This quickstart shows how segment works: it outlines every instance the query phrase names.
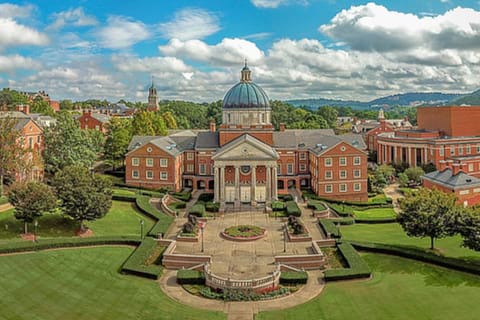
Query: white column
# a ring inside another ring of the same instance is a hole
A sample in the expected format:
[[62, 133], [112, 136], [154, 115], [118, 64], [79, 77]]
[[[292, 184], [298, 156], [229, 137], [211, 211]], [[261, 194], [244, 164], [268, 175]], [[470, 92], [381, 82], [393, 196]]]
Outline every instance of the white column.
[[239, 166], [237, 165], [235, 165], [235, 201], [240, 201], [240, 177]]
[[277, 167], [275, 166], [273, 167], [272, 188], [272, 197], [275, 201], [276, 200], [278, 199], [277, 190], [277, 183], [278, 185], [277, 178]]
[[271, 169], [271, 165], [267, 165], [266, 170], [266, 202], [270, 202], [271, 200], [271, 196], [272, 192], [271, 187], [272, 189]]
[[218, 202], [217, 203], [220, 201], [220, 197], [219, 193], [220, 187], [219, 183], [220, 179], [219, 174], [219, 168], [216, 166], [214, 166], [214, 202]]
[[407, 163], [411, 166], [412, 166], [411, 159], [411, 154], [412, 152], [411, 147], [408, 147], [408, 156]]
[[220, 191], [220, 202], [224, 202], [225, 200], [225, 167], [223, 166], [221, 167], [220, 168], [220, 177], [219, 181], [220, 183], [219, 187]]
[[251, 173], [251, 200], [252, 202], [256, 202], [256, 166], [252, 166]]

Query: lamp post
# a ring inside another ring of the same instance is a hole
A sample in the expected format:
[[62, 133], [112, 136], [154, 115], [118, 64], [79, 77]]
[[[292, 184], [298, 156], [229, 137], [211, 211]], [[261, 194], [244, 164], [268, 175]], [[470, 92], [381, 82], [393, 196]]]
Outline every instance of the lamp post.
[[286, 252], [286, 248], [287, 234], [287, 225], [285, 222], [284, 227], [284, 250], [282, 251]]
[[141, 235], [140, 239], [143, 240], [144, 226], [144, 220], [142, 220], [144, 219], [140, 220], [141, 233], [139, 234]]
[[34, 242], [37, 242], [37, 232], [38, 222], [36, 219], [34, 222]]

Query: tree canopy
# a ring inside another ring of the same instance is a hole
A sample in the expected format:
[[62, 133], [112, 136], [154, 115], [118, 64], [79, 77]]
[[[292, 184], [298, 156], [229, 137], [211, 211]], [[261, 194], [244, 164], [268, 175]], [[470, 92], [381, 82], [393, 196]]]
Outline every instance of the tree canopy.
[[19, 120], [6, 116], [8, 117], [0, 117], [0, 193], [1, 197], [3, 194], [3, 184], [5, 176], [9, 174], [12, 174], [16, 171], [21, 169], [25, 162], [25, 149], [18, 146], [22, 145], [22, 137], [16, 126]]

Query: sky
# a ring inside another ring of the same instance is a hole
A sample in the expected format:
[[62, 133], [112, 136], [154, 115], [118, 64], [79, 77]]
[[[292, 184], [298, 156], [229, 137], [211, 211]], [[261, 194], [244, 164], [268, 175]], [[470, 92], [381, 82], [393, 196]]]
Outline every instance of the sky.
[[334, 98], [366, 101], [391, 94], [410, 92], [434, 92], [465, 93], [480, 89], [480, 0], [405, 0], [401, 1], [283, 0], [135, 0], [99, 0], [61, 1], [40, 0], [0, 2], [0, 86], [23, 91], [46, 90], [53, 99], [85, 100], [90, 98], [111, 100], [146, 101], [152, 76], [161, 99], [209, 102], [222, 99], [228, 89], [239, 81], [241, 68], [247, 58], [254, 82], [262, 86], [271, 99]]

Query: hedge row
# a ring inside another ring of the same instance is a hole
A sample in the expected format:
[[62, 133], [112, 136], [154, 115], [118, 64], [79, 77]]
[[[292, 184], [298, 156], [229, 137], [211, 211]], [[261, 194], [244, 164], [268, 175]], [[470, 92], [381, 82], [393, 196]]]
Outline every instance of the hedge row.
[[153, 207], [150, 203], [150, 197], [138, 195], [136, 199], [136, 204], [139, 210], [143, 213], [158, 221], [156, 223], [148, 233], [149, 236], [156, 236], [160, 233], [165, 234], [170, 226], [174, 219], [173, 217], [169, 216], [164, 213], [159, 211]]
[[177, 199], [184, 201], [184, 202], [188, 202], [191, 198], [192, 194], [189, 192], [174, 192], [170, 194]]
[[317, 200], [308, 200], [307, 205], [307, 207], [313, 209], [317, 211], [323, 211], [327, 210], [326, 206], [321, 202]]
[[204, 272], [195, 270], [181, 269], [177, 271], [177, 283], [182, 285], [186, 284], [195, 285], [204, 285], [205, 283], [205, 279]]
[[198, 217], [202, 217], [205, 216], [205, 205], [201, 204], [202, 203], [198, 203], [194, 205], [188, 210], [188, 214], [190, 214], [194, 215]]
[[65, 248], [89, 246], [106, 245], [130, 245], [135, 246], [140, 243], [139, 237], [129, 236], [110, 236], [106, 237], [78, 238], [66, 238], [42, 239], [37, 242], [31, 242], [23, 241], [6, 243], [0, 246], [0, 254], [46, 250], [47, 249]]
[[123, 265], [121, 271], [121, 272], [157, 280], [163, 269], [161, 265], [154, 264], [153, 261], [150, 264], [149, 260], [157, 260], [161, 257], [152, 257], [158, 244], [153, 238], [146, 237], [137, 248], [127, 259]]
[[325, 271], [324, 275], [326, 281], [331, 281], [352, 279], [363, 278], [367, 278], [371, 276], [371, 271], [369, 267], [360, 256], [351, 244], [347, 242], [337, 243], [337, 248], [347, 263], [348, 268], [331, 269]]
[[289, 201], [285, 203], [285, 207], [287, 216], [294, 215], [292, 216], [300, 217], [301, 215], [301, 211], [296, 202], [294, 201]]
[[335, 224], [346, 225], [351, 225], [355, 223], [356, 221], [357, 220], [351, 217], [348, 217], [344, 218], [328, 219], [331, 221]]
[[294, 284], [306, 284], [308, 279], [308, 273], [304, 271], [282, 271], [280, 277], [280, 284], [285, 284], [289, 285]]
[[283, 211], [285, 208], [285, 203], [281, 201], [273, 201], [271, 205], [272, 210], [275, 211]]
[[393, 223], [397, 222], [397, 218], [395, 217], [386, 217], [384, 218], [356, 218], [353, 220], [357, 223], [374, 224], [390, 223]]
[[441, 266], [474, 274], [480, 275], [480, 263], [461, 259], [441, 256], [415, 248], [382, 244], [366, 242], [358, 242], [356, 241], [351, 243], [356, 249], [380, 253], [388, 254], [421, 261]]
[[341, 238], [341, 236], [339, 230], [332, 220], [328, 219], [319, 219], [319, 224], [323, 231], [329, 239], [330, 238]]

